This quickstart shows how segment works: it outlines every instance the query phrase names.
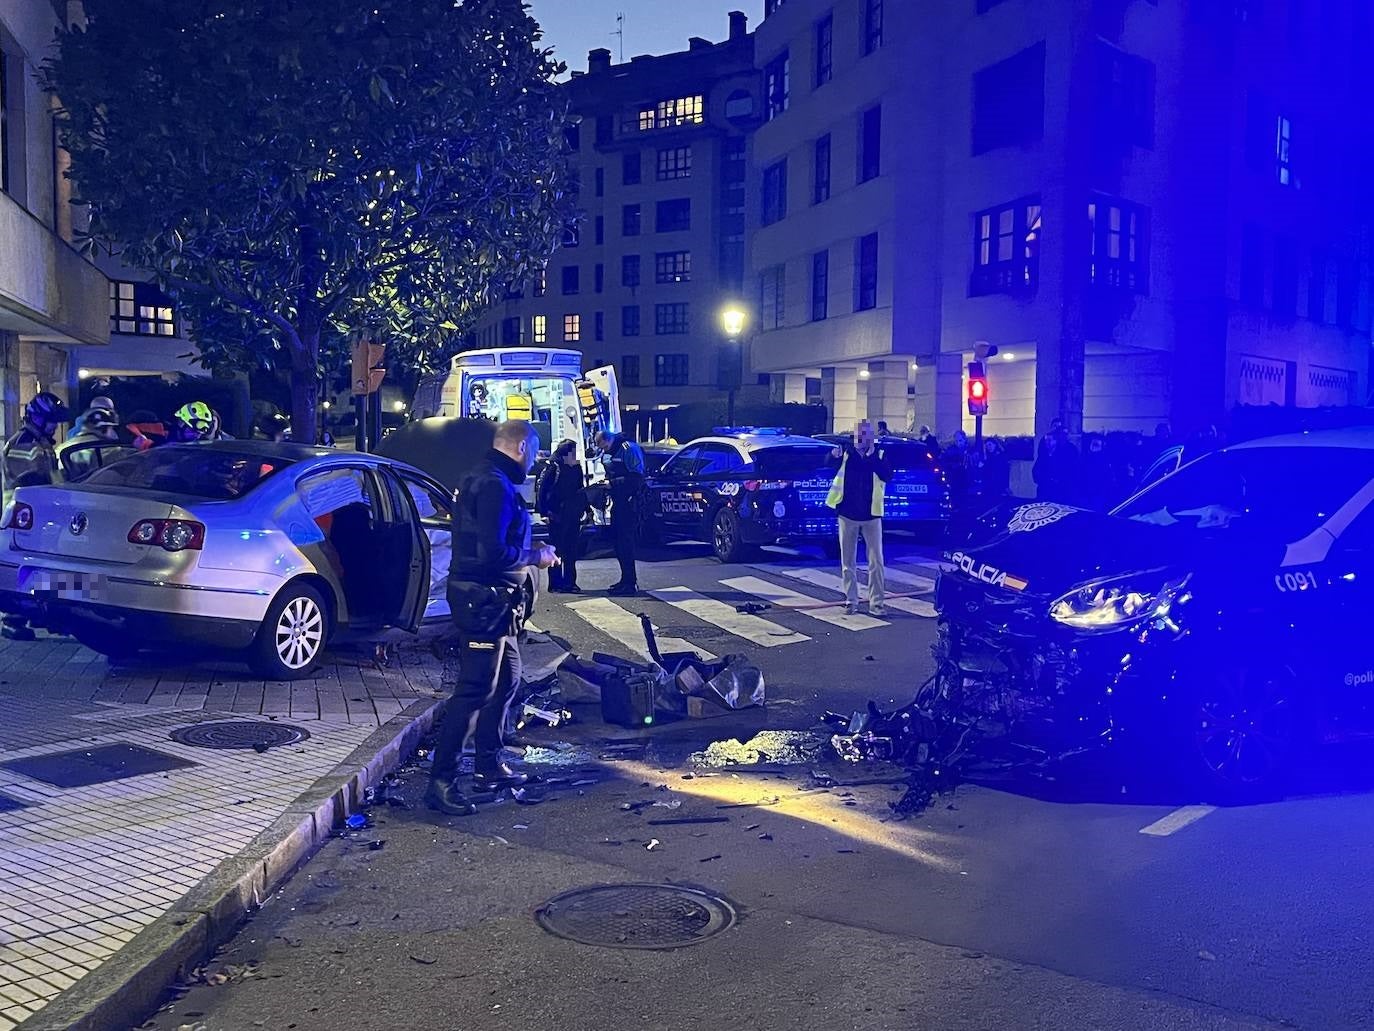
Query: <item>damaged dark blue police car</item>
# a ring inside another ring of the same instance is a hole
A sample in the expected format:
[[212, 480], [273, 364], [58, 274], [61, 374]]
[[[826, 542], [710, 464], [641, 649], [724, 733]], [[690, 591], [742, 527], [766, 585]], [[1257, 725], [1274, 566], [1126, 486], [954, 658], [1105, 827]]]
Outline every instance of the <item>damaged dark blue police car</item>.
[[1289, 435], [1252, 441], [1206, 455], [1145, 489], [1107, 515], [1049, 502], [1021, 502], [997, 509], [980, 519], [966, 542], [946, 555], [953, 567], [939, 578], [936, 693], [943, 708], [1019, 745], [1056, 757], [1105, 745], [1175, 757], [1215, 800], [1239, 799], [1276, 790], [1299, 748], [1374, 734], [1374, 634], [1368, 630], [1374, 598], [1374, 427]]

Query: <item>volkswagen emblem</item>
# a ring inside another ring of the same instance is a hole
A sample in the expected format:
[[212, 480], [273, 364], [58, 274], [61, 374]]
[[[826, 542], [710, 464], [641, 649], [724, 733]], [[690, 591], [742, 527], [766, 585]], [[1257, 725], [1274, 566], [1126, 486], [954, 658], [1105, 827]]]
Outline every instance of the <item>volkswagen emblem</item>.
[[73, 536], [79, 536], [83, 534], [88, 527], [88, 518], [85, 512], [78, 512], [72, 518], [70, 522], [70, 531]]

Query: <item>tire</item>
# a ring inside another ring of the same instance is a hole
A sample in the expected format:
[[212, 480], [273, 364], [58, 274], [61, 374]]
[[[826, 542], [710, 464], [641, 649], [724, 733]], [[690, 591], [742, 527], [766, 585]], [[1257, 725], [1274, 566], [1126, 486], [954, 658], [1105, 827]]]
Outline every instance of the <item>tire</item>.
[[1221, 804], [1241, 804], [1272, 799], [1282, 795], [1299, 748], [1299, 736], [1302, 723], [1295, 694], [1296, 682], [1289, 671], [1280, 667], [1241, 666], [1213, 670], [1202, 676], [1183, 704], [1180, 743], [1184, 778], [1203, 792], [1203, 799]]
[[266, 680], [281, 681], [301, 679], [309, 675], [328, 643], [332, 629], [329, 611], [319, 591], [308, 584], [296, 583], [287, 585], [274, 599], [249, 650], [249, 661], [255, 672]]
[[709, 537], [714, 555], [718, 561], [724, 564], [737, 563], [744, 560], [756, 550], [742, 540], [740, 521], [736, 512], [728, 507], [720, 507], [711, 520]]

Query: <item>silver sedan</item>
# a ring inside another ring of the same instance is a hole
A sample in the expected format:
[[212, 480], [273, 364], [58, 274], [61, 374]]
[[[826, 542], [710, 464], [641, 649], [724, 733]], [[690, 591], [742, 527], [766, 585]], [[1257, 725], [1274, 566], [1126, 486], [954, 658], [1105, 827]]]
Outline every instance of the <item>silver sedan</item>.
[[[70, 634], [96, 651], [118, 658], [145, 647], [242, 652], [260, 676], [274, 680], [306, 677], [328, 643], [343, 636], [372, 637], [391, 628], [414, 632], [449, 618], [445, 589], [453, 530], [452, 497], [444, 487], [414, 467], [376, 456], [283, 443], [225, 441], [160, 447], [104, 466], [79, 483], [17, 488], [2, 520], [7, 547], [0, 551], [0, 609], [25, 614], [36, 624]], [[529, 607], [533, 606], [534, 576], [529, 577]]]

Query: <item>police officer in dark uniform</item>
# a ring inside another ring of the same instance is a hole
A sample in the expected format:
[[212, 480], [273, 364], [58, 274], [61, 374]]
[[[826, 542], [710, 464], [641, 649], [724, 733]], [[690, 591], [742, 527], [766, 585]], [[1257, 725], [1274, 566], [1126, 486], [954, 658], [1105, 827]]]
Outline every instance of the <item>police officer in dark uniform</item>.
[[522, 676], [517, 634], [525, 617], [523, 585], [530, 565], [546, 570], [557, 561], [553, 547], [531, 548], [531, 519], [516, 489], [534, 467], [539, 445], [536, 430], [527, 421], [511, 420], [497, 426], [493, 448], [459, 486], [447, 593], [461, 651], [460, 679], [448, 706], [435, 752], [431, 781], [425, 797], [429, 807], [451, 815], [470, 815], [476, 807], [455, 785], [459, 757], [465, 740], [472, 735], [475, 748], [474, 784], [480, 792], [521, 785], [528, 779], [500, 760], [501, 734], [506, 711]]
[[[17, 487], [55, 483], [60, 479], [55, 434], [61, 424], [70, 421], [71, 415], [64, 403], [54, 394], [44, 391], [37, 395], [25, 405], [23, 426], [5, 443], [0, 456], [0, 478], [4, 504], [7, 509]], [[17, 640], [33, 640], [34, 633], [23, 616], [7, 615], [0, 630], [4, 637]]]
[[594, 442], [603, 455], [611, 499], [611, 521], [616, 554], [620, 569], [620, 580], [608, 589], [609, 595], [632, 596], [637, 594], [636, 544], [640, 528], [640, 516], [646, 467], [644, 454], [639, 445], [622, 434], [608, 434], [603, 431], [597, 433]]

